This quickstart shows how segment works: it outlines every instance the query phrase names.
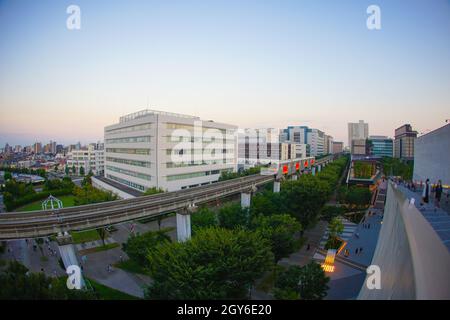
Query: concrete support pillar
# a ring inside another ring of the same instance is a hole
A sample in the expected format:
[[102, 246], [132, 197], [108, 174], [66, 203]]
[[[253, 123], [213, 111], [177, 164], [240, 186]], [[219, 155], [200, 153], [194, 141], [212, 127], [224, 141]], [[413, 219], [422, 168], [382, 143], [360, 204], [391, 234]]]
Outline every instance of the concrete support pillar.
[[241, 195], [241, 207], [244, 208], [249, 208], [251, 203], [251, 192], [242, 192]]
[[176, 214], [177, 232], [177, 238], [178, 242], [184, 242], [190, 239], [191, 237], [191, 213], [193, 213], [194, 212], [196, 207], [193, 205], [189, 205], [188, 207], [182, 210]]
[[[58, 244], [59, 252], [65, 268], [67, 272], [71, 266], [76, 266], [81, 269], [76, 256], [75, 248], [73, 244], [72, 237], [66, 232], [63, 234], [59, 233], [56, 239]], [[82, 274], [80, 271], [80, 280], [81, 288], [85, 288], [85, 282]]]
[[297, 174], [294, 174], [291, 176], [291, 180], [296, 181], [294, 180], [298, 180], [298, 178]]
[[279, 180], [275, 180], [274, 183], [273, 188], [273, 192], [275, 193], [279, 193], [281, 188], [281, 181]]
[[316, 171], [316, 167], [312, 167], [311, 170], [312, 168], [312, 175], [315, 176]]
[[321, 172], [321, 169], [322, 165], [318, 165], [317, 168], [318, 172]]

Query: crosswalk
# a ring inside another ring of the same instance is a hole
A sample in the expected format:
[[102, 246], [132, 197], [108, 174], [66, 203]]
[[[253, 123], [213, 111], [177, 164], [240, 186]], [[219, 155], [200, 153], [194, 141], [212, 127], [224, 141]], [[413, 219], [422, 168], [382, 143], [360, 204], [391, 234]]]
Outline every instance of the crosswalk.
[[[357, 224], [354, 223], [342, 217], [338, 217], [339, 221], [340, 219], [344, 226], [343, 232], [338, 236], [342, 239], [342, 240], [347, 241], [352, 237], [355, 232], [357, 228]], [[326, 243], [328, 239], [329, 233], [329, 229], [327, 228], [319, 244], [319, 248], [324, 249]]]

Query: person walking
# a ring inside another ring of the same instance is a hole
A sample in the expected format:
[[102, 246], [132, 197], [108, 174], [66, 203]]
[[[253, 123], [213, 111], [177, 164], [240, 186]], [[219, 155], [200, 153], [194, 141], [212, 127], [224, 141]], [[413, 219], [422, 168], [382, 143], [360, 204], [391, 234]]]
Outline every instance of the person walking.
[[435, 188], [435, 199], [436, 207], [440, 208], [440, 204], [443, 188], [442, 189], [442, 184], [441, 180], [438, 180], [438, 182]]
[[430, 187], [429, 183], [429, 179], [426, 179], [426, 181], [423, 189], [422, 196], [422, 204], [420, 205], [428, 204], [429, 202]]

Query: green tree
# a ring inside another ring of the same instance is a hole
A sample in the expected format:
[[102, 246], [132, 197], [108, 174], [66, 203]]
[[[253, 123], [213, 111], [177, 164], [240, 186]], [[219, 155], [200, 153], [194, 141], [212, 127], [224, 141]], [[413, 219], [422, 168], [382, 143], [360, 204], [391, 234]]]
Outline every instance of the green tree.
[[232, 204], [227, 204], [222, 207], [219, 211], [218, 218], [220, 227], [228, 229], [231, 229], [239, 227], [247, 228], [250, 222], [250, 212], [248, 208], [242, 208], [239, 203], [230, 203]]
[[86, 175], [85, 174], [85, 170], [83, 166], [80, 166], [79, 170], [79, 174], [82, 176]]
[[289, 266], [287, 269], [279, 273], [276, 279], [273, 292], [275, 298], [279, 300], [295, 300], [300, 299], [300, 293], [299, 295], [298, 285], [300, 277], [301, 271], [301, 267], [297, 266]]
[[159, 245], [149, 253], [151, 275], [153, 282], [146, 291], [146, 297], [153, 299], [242, 299], [248, 297], [250, 286], [266, 271], [270, 269], [273, 264], [273, 256], [270, 250], [270, 244], [260, 234], [239, 229], [231, 230], [216, 228], [206, 228], [198, 231], [196, 235], [189, 241], [181, 243], [177, 242]]
[[326, 181], [321, 181], [318, 177], [310, 175], [302, 175], [300, 179], [296, 181], [285, 181], [282, 185], [280, 193], [284, 212], [288, 213], [297, 218], [304, 227], [309, 226], [317, 217], [330, 195], [331, 189]]
[[8, 171], [4, 173], [4, 180], [6, 181], [12, 179], [12, 175], [10, 171], [9, 173]]
[[272, 250], [276, 261], [288, 255], [294, 251], [296, 246], [296, 235], [301, 229], [300, 223], [293, 217], [287, 214], [276, 214], [278, 215], [264, 216], [258, 216], [253, 219], [252, 224], [252, 228], [260, 232], [263, 237], [270, 241]]
[[94, 203], [98, 203], [103, 202], [116, 200], [118, 196], [109, 191], [105, 191], [94, 188], [92, 185], [87, 184], [82, 187], [75, 186], [73, 189], [73, 193], [75, 197], [74, 201], [74, 205], [76, 206]]
[[265, 216], [276, 214], [282, 214], [283, 207], [281, 201], [280, 193], [275, 193], [268, 190], [261, 193], [256, 194], [252, 197], [251, 206], [251, 214], [254, 215], [267, 215]]
[[107, 237], [108, 233], [105, 227], [100, 228], [96, 229], [96, 230], [100, 237], [102, 241], [103, 246], [105, 246], [105, 238]]
[[327, 242], [325, 246], [326, 249], [332, 249], [330, 248], [337, 249], [340, 245], [340, 241], [338, 240], [338, 236], [343, 233], [344, 227], [344, 226], [341, 220], [337, 217], [336, 217], [332, 219], [328, 225], [328, 232], [329, 230], [328, 238]]
[[72, 167], [72, 174], [76, 174], [76, 168], [74, 164]]
[[319, 300], [323, 299], [326, 295], [329, 288], [327, 284], [330, 279], [326, 276], [324, 271], [320, 265], [314, 262], [310, 262], [310, 263], [301, 268], [299, 280], [299, 289], [298, 291], [301, 299], [308, 300]]
[[311, 262], [303, 267], [291, 266], [286, 270], [278, 275], [274, 288], [274, 296], [278, 299], [290, 299], [317, 300], [323, 299], [326, 295], [328, 288], [329, 277], [326, 276], [325, 273], [320, 265], [314, 262]]
[[68, 166], [66, 164], [65, 169], [65, 174], [68, 175], [69, 175], [70, 170]]
[[133, 261], [137, 262], [141, 267], [147, 268], [149, 264], [147, 257], [150, 251], [155, 249], [157, 245], [163, 243], [167, 243], [171, 241], [170, 237], [166, 234], [166, 230], [159, 231], [153, 231], [147, 232], [141, 235], [132, 235], [128, 238], [127, 242], [122, 245], [123, 249]]
[[191, 215], [191, 219], [192, 233], [195, 234], [199, 229], [204, 228], [216, 226], [218, 226], [218, 219], [216, 213], [211, 210], [205, 206], [201, 206], [195, 213]]
[[335, 217], [337, 217], [344, 214], [345, 212], [344, 208], [340, 206], [339, 206], [328, 205], [324, 206], [321, 212], [321, 219], [326, 221], [329, 222]]

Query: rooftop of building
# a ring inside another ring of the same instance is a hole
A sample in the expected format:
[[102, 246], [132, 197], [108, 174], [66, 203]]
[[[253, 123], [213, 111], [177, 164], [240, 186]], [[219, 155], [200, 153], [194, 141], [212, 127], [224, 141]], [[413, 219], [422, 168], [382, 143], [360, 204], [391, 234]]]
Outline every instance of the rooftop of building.
[[177, 117], [182, 118], [195, 119], [199, 119], [199, 117], [188, 115], [169, 112], [154, 110], [149, 109], [145, 109], [140, 111], [125, 115], [125, 116], [120, 117], [119, 122], [122, 123], [140, 118], [151, 115], [159, 115]]

